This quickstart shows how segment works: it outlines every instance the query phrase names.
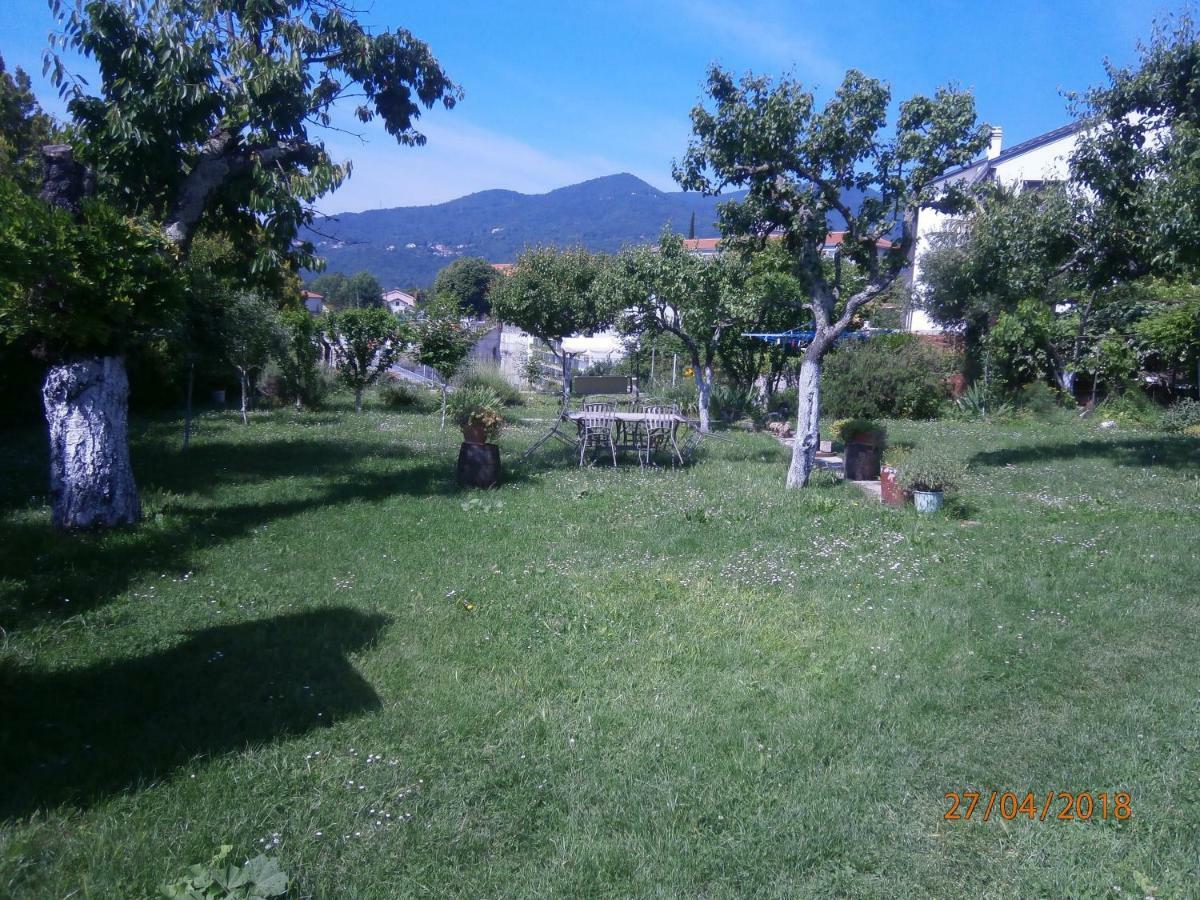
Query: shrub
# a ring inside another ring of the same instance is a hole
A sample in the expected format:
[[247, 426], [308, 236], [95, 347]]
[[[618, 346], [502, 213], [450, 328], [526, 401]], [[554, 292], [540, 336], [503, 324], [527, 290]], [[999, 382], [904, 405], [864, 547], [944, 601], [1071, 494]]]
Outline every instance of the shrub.
[[726, 385], [715, 385], [710, 396], [710, 411], [717, 417], [728, 423], [732, 422], [744, 417], [752, 416], [755, 411], [755, 406], [751, 392], [742, 391]]
[[1004, 418], [1012, 414], [1013, 410], [1012, 404], [1001, 397], [997, 391], [981, 381], [976, 381], [966, 388], [950, 407], [950, 415], [954, 418], [963, 419]]
[[950, 395], [949, 376], [954, 368], [954, 356], [908, 336], [888, 336], [841, 346], [827, 358], [822, 375], [822, 404], [829, 415], [837, 417], [889, 418], [933, 418]]
[[959, 458], [947, 452], [942, 447], [931, 446], [915, 448], [902, 460], [897, 473], [897, 478], [901, 488], [906, 491], [944, 491], [953, 490], [961, 484], [966, 474], [965, 466]]
[[379, 398], [388, 408], [410, 410], [418, 412], [429, 412], [438, 407], [441, 403], [427, 390], [402, 379], [395, 378], [383, 383], [378, 392]]
[[191, 900], [264, 900], [285, 895], [288, 890], [288, 875], [280, 869], [277, 860], [261, 855], [249, 860], [242, 867], [225, 861], [232, 849], [232, 845], [224, 845], [207, 865], [199, 864], [189, 867], [187, 874], [159, 888], [164, 897]]
[[1162, 430], [1171, 432], [1196, 433], [1191, 430], [1200, 427], [1200, 402], [1192, 399], [1183, 399], [1169, 406], [1160, 416], [1159, 425]]
[[1162, 415], [1157, 405], [1140, 390], [1134, 389], [1108, 396], [1098, 407], [1098, 414], [1104, 419], [1110, 419], [1123, 425], [1149, 427], [1162, 424]]
[[520, 390], [509, 382], [495, 367], [473, 367], [458, 380], [459, 388], [478, 387], [490, 389], [499, 399], [504, 406], [517, 406], [524, 405], [524, 398]]
[[842, 442], [848, 442], [856, 435], [865, 433], [872, 436], [878, 444], [885, 441], [887, 433], [886, 428], [877, 422], [864, 418], [849, 418], [835, 421], [833, 425], [833, 431]]
[[1018, 391], [1015, 397], [1015, 403], [1019, 409], [1038, 418], [1043, 418], [1052, 416], [1064, 407], [1064, 396], [1060, 391], [1041, 381], [1037, 381], [1025, 385]]
[[698, 395], [694, 383], [690, 381], [680, 381], [676, 386], [665, 389], [662, 393], [663, 399], [669, 403], [673, 403], [677, 405], [682, 415], [689, 416], [696, 415], [698, 410]]

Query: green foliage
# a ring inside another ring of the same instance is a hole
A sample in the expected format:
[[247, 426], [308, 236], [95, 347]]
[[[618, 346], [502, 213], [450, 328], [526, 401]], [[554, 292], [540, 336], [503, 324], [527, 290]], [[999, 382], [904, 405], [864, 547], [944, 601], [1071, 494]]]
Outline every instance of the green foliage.
[[99, 68], [100, 80], [95, 95], [83, 79], [70, 79], [61, 56], [51, 55], [48, 64], [79, 129], [83, 154], [96, 167], [105, 196], [163, 223], [170, 238], [185, 247], [202, 219], [237, 237], [257, 235], [257, 267], [275, 268], [285, 259], [314, 264], [311, 244], [292, 245], [299, 226], [312, 221], [311, 203], [343, 182], [349, 166], [334, 162], [322, 141], [310, 137], [310, 125], [329, 125], [334, 104], [349, 92], [362, 98], [354, 113], [364, 123], [378, 116], [400, 144], [419, 145], [426, 139], [414, 127], [423, 106], [453, 106], [460, 95], [423, 42], [404, 30], [374, 32], [356, 21], [346, 6], [321, 0], [283, 0], [267, 3], [232, 0], [129, 2], [122, 0], [94, 0], [85, 4], [53, 4], [62, 26], [53, 49], [81, 53]]
[[1200, 425], [1200, 401], [1189, 398], [1185, 398], [1169, 406], [1162, 414], [1159, 421], [1159, 426], [1163, 431], [1178, 432], [1185, 432], [1189, 429]]
[[966, 468], [960, 457], [944, 447], [937, 445], [923, 445], [915, 448], [902, 460], [898, 468], [897, 479], [900, 486], [906, 491], [952, 491], [962, 484], [966, 476]]
[[1146, 287], [1152, 294], [1152, 311], [1135, 323], [1136, 335], [1148, 355], [1156, 356], [1164, 367], [1176, 370], [1180, 369], [1193, 370], [1200, 360], [1200, 287], [1191, 283], [1154, 281]]
[[0, 178], [10, 178], [26, 193], [35, 194], [40, 187], [42, 174], [41, 147], [52, 142], [54, 135], [54, 124], [52, 119], [42, 111], [32, 91], [29, 77], [19, 66], [10, 74], [6, 69], [4, 61], [0, 56]]
[[969, 420], [974, 419], [1001, 419], [1011, 415], [1013, 411], [1013, 405], [997, 391], [994, 383], [986, 383], [982, 380], [978, 380], [967, 387], [949, 408], [950, 415], [954, 418]]
[[411, 323], [417, 361], [436, 370], [444, 382], [449, 382], [462, 366], [479, 336], [479, 330], [464, 324], [461, 312], [457, 306], [447, 300], [439, 299], [428, 306]]
[[664, 387], [660, 392], [662, 397], [666, 402], [675, 404], [683, 415], [690, 416], [696, 415], [698, 403], [698, 393], [694, 382], [689, 379], [680, 378], [674, 387]]
[[399, 410], [412, 410], [418, 412], [431, 412], [441, 404], [429, 390], [418, 386], [400, 378], [391, 378], [384, 381], [378, 389], [378, 395], [383, 404], [389, 408]]
[[[949, 207], [951, 198], [935, 197], [931, 181], [947, 169], [968, 162], [986, 144], [988, 128], [977, 124], [971, 94], [942, 87], [933, 97], [917, 96], [900, 103], [893, 133], [884, 132], [892, 99], [889, 86], [851, 69], [821, 109], [813, 94], [791, 78], [771, 79], [749, 75], [738, 80], [715, 65], [708, 72], [707, 91], [713, 108], [698, 104], [691, 112], [693, 136], [683, 160], [673, 170], [683, 188], [713, 194], [728, 188], [746, 188], [745, 199], [721, 205], [721, 230], [731, 245], [761, 246], [767, 234], [781, 232], [783, 245], [794, 260], [811, 299], [818, 329], [844, 329], [855, 310], [896, 277], [912, 236], [907, 234], [881, 265], [876, 242], [894, 232], [897, 212], [935, 199]], [[840, 294], [834, 289], [819, 253], [831, 215], [845, 220], [844, 256], [859, 266], [871, 290]], [[849, 190], [866, 193], [858, 211], [850, 210], [841, 198]]]
[[1200, 68], [1200, 39], [1189, 11], [1157, 22], [1149, 42], [1140, 44], [1138, 64], [1129, 67], [1105, 66], [1109, 83], [1074, 98], [1074, 113], [1099, 125], [1081, 134], [1072, 162], [1073, 172], [1095, 199], [1096, 229], [1104, 240], [1093, 255], [1093, 265], [1104, 274], [1124, 280], [1144, 274], [1171, 275], [1194, 273], [1200, 265], [1200, 106], [1196, 102], [1196, 73]]
[[161, 895], [172, 900], [265, 900], [286, 895], [289, 884], [288, 877], [275, 859], [260, 855], [240, 866], [225, 861], [232, 849], [232, 845], [222, 845], [219, 851], [207, 865], [197, 864], [190, 867], [187, 875], [160, 887]]
[[1060, 391], [1043, 382], [1033, 382], [1023, 386], [1013, 396], [1014, 406], [1019, 410], [1036, 418], [1050, 418], [1063, 411], [1067, 400]]
[[1109, 395], [1098, 407], [1094, 419], [1115, 421], [1121, 425], [1152, 428], [1161, 423], [1161, 409], [1142, 390], [1126, 390]]
[[461, 376], [458, 383], [460, 387], [480, 387], [489, 389], [498, 396], [505, 407], [512, 407], [524, 405], [524, 397], [520, 390], [516, 387], [497, 369], [492, 366], [474, 366]]
[[452, 262], [438, 273], [433, 286], [434, 295], [452, 303], [462, 311], [481, 318], [487, 316], [491, 310], [489, 294], [493, 284], [501, 277], [498, 271], [486, 260], [479, 257], [462, 257]]
[[281, 377], [287, 394], [300, 406], [313, 407], [319, 403], [323, 392], [323, 385], [317, 367], [320, 351], [317, 341], [319, 334], [317, 323], [313, 316], [305, 310], [290, 309], [279, 312], [274, 356], [280, 368]]
[[382, 307], [360, 309], [350, 309], [328, 316], [326, 324], [336, 349], [335, 362], [339, 377], [345, 385], [355, 392], [357, 406], [361, 409], [362, 392], [379, 378], [395, 361], [409, 337], [407, 331], [395, 317]]
[[229, 364], [240, 372], [247, 373], [260, 369], [266, 365], [279, 342], [279, 320], [275, 305], [268, 299], [254, 292], [244, 291], [234, 295], [223, 309], [222, 325], [225, 354]]
[[549, 343], [574, 334], [592, 334], [611, 322], [611, 314], [594, 289], [602, 265], [601, 258], [581, 248], [558, 249], [543, 247], [525, 250], [518, 258], [514, 271], [496, 282], [490, 292], [492, 312], [496, 318], [516, 326]]
[[158, 334], [182, 299], [182, 286], [170, 248], [155, 227], [125, 216], [106, 203], [93, 199], [83, 202], [79, 218], [24, 194], [11, 179], [0, 178], [0, 260], [0, 342], [27, 341], [37, 345], [42, 356], [53, 359], [75, 354], [118, 354]]
[[369, 271], [360, 271], [350, 276], [339, 273], [331, 273], [323, 274], [312, 280], [308, 286], [309, 291], [321, 294], [325, 303], [335, 310], [358, 308], [380, 307], [382, 303], [382, 289], [379, 283]]
[[930, 418], [936, 416], [941, 406], [950, 395], [949, 376], [954, 366], [951, 355], [914, 339], [902, 340], [872, 339], [850, 343], [840, 347], [826, 358], [822, 375], [822, 400], [828, 414], [841, 417], [888, 418]]
[[861, 417], [854, 417], [835, 421], [833, 425], [833, 431], [842, 442], [848, 442], [857, 435], [869, 435], [876, 443], [881, 443], [886, 440], [887, 430], [885, 426], [869, 418]]

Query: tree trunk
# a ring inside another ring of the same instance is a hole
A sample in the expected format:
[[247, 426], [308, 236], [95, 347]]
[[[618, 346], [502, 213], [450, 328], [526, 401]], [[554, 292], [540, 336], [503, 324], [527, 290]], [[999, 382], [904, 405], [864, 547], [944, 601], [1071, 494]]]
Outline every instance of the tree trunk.
[[195, 365], [193, 363], [189, 365], [185, 399], [185, 414], [184, 431], [182, 448], [185, 452], [188, 448], [190, 440], [193, 412], [194, 376]]
[[136, 523], [141, 517], [141, 507], [128, 453], [127, 416], [129, 386], [123, 359], [114, 356], [84, 360], [50, 367], [43, 385], [43, 402], [49, 429], [52, 522], [59, 529], [78, 529]]
[[698, 404], [699, 428], [701, 433], [711, 433], [709, 408], [712, 386], [712, 372], [711, 367], [701, 367], [698, 362], [694, 362], [695, 379], [698, 392]]
[[440, 430], [444, 431], [446, 419], [448, 400], [448, 385], [443, 383], [441, 390], [441, 411]]
[[786, 487], [797, 488], [806, 486], [810, 478], [819, 444], [820, 387], [821, 364], [819, 355], [812, 354], [813, 358], [807, 354], [801, 366], [798, 384], [798, 413], [792, 460], [788, 471]]
[[241, 418], [244, 425], [248, 424], [248, 409], [249, 379], [247, 371], [239, 368], [241, 401]]
[[362, 386], [355, 389], [355, 409], [356, 413], [362, 413], [362, 405], [364, 390]]
[[570, 360], [568, 355], [565, 351], [561, 351], [562, 369], [562, 400], [564, 407], [569, 404], [571, 379], [570, 376]]

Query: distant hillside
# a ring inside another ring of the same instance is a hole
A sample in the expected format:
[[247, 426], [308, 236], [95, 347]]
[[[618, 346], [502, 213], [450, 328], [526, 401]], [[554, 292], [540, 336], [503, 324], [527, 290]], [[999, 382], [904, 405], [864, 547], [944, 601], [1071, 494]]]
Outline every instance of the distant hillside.
[[479, 256], [493, 262], [512, 262], [526, 246], [545, 244], [559, 246], [582, 245], [593, 251], [616, 252], [626, 245], [655, 242], [665, 224], [686, 235], [694, 211], [697, 237], [716, 237], [717, 204], [731, 197], [707, 197], [693, 193], [661, 191], [627, 173], [594, 179], [535, 196], [504, 190], [483, 191], [438, 205], [372, 210], [319, 220], [305, 237], [313, 242], [331, 272], [370, 271], [384, 287], [430, 285], [439, 270], [459, 256]]

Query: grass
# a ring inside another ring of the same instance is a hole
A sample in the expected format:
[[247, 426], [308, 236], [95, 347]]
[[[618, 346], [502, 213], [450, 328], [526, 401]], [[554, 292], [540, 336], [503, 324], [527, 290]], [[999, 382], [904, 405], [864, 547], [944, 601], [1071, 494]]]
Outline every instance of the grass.
[[[134, 455], [147, 517], [138, 530], [63, 538], [49, 531], [39, 433], [6, 433], [0, 455], [0, 897], [140, 897], [229, 842], [238, 856], [277, 855], [300, 897], [505, 896], [833, 897], [1193, 896], [1200, 879], [1200, 619], [1195, 529], [1200, 507], [1200, 439], [1075, 424], [888, 423], [892, 439], [957, 447], [972, 464], [968, 484], [943, 516], [885, 509], [847, 486], [784, 492], [785, 451], [766, 436], [729, 434], [686, 470], [574, 469], [563, 454], [543, 454], [491, 493], [459, 493], [451, 477], [458, 438], [426, 413], [259, 412], [248, 428], [221, 414], [203, 415], [193, 450], [180, 455], [176, 420], [136, 421]], [[1134, 816], [1126, 822], [945, 822], [946, 791], [1130, 791]], [[538, 434], [534, 423], [510, 428], [503, 441], [506, 465]]]

